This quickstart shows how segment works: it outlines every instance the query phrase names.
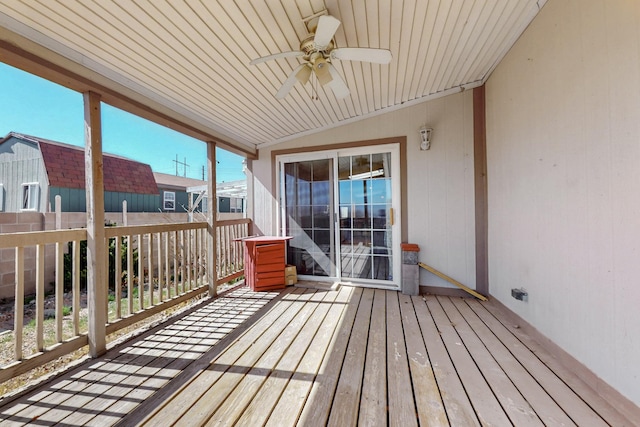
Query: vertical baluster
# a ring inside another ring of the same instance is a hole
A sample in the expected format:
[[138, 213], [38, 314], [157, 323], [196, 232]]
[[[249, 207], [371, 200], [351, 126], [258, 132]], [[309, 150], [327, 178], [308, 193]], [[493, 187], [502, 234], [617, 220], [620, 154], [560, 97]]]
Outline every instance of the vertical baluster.
[[201, 286], [206, 284], [206, 249], [207, 251], [205, 236], [206, 228], [202, 228], [199, 230], [200, 240], [200, 255], [199, 260]]
[[220, 228], [221, 234], [221, 243], [218, 248], [218, 252], [220, 252], [222, 261], [219, 269], [220, 277], [225, 277], [228, 273], [228, 247], [227, 243], [228, 237], [228, 229], [226, 225], [224, 225]]
[[163, 239], [163, 233], [159, 231], [157, 242], [157, 260], [158, 282], [158, 302], [163, 302], [163, 290], [164, 286], [163, 284], [164, 280], [163, 275], [164, 271], [163, 260], [163, 247], [162, 243]]
[[195, 229], [194, 232], [194, 279], [195, 277], [194, 284], [194, 289], [199, 287], [200, 271], [201, 266], [200, 261], [200, 229]]
[[110, 286], [109, 281], [110, 261], [111, 263], [110, 256], [110, 243], [112, 238], [104, 238], [105, 250], [105, 257], [104, 261], [105, 267], [104, 265], [105, 276], [104, 280], [108, 283], [105, 290], [106, 294], [104, 299], [106, 318], [106, 323], [110, 323], [109, 304], [109, 292]]
[[205, 284], [204, 269], [205, 269], [204, 252], [204, 235], [202, 232], [205, 228], [199, 228], [198, 231], [198, 276], [200, 279], [200, 284], [201, 286]]
[[[245, 258], [245, 254], [244, 249], [241, 245], [240, 250], [241, 255], [242, 253], [242, 269], [244, 270], [247, 261]], [[248, 223], [244, 225], [243, 232], [244, 237], [248, 237], [249, 235], [249, 225]]]
[[232, 235], [231, 231], [233, 226], [225, 226], [225, 232], [226, 236], [225, 243], [225, 276], [231, 274], [233, 266], [232, 265], [232, 253], [231, 249], [232, 239]]
[[233, 228], [233, 234], [232, 239], [230, 243], [230, 247], [231, 247], [233, 252], [232, 261], [233, 264], [232, 273], [234, 273], [238, 271], [238, 261], [237, 240], [239, 237], [239, 224], [235, 224]]
[[207, 285], [207, 274], [206, 272], [208, 267], [207, 264], [207, 242], [205, 234], [207, 230], [206, 228], [201, 228], [200, 231], [200, 279], [203, 285]]
[[227, 245], [227, 275], [233, 274], [235, 268], [234, 259], [234, 253], [235, 255], [234, 247], [235, 225], [228, 225], [227, 228], [228, 238], [226, 243]]
[[216, 252], [216, 275], [215, 273], [216, 280], [223, 276], [221, 264], [221, 256], [222, 256], [220, 248], [221, 248], [221, 227], [216, 225], [216, 229], [215, 238], [216, 239], [215, 244], [218, 249]]
[[57, 242], [55, 249], [55, 261], [56, 265], [55, 274], [55, 296], [56, 340], [59, 344], [63, 339], [63, 322], [64, 290], [64, 259], [63, 242]]
[[148, 267], [149, 289], [148, 288], [149, 297], [148, 306], [150, 307], [154, 305], [153, 296], [154, 298], [154, 285], [153, 264], [153, 260], [154, 256], [153, 251], [153, 234], [151, 231], [148, 235]]
[[180, 262], [179, 266], [180, 270], [180, 295], [184, 292], [185, 288], [186, 272], [185, 268], [186, 262], [186, 254], [185, 245], [186, 243], [185, 230], [180, 230], [179, 233], [180, 244], [179, 249], [179, 258]]
[[199, 273], [198, 269], [199, 265], [199, 256], [198, 237], [199, 229], [192, 229], [192, 258], [193, 278], [193, 282], [192, 289], [198, 288], [198, 283]]
[[165, 257], [165, 277], [167, 294], [166, 295], [167, 299], [171, 299], [171, 293], [170, 289], [171, 285], [170, 256], [170, 244], [171, 236], [170, 232], [166, 232], [164, 238], [165, 236], [165, 245], [164, 249]]
[[127, 238], [127, 297], [128, 315], [131, 315], [133, 312], [133, 281], [134, 271], [133, 248], [133, 242], [132, 235], [128, 235]]
[[122, 319], [122, 306], [121, 302], [122, 298], [122, 255], [121, 250], [122, 240], [122, 236], [118, 235], [115, 238], [115, 251], [114, 255], [115, 269], [114, 285], [116, 309], [116, 319]]
[[36, 351], [43, 351], [44, 347], [44, 258], [44, 244], [38, 244], [36, 248]]
[[179, 250], [180, 245], [178, 240], [179, 238], [179, 233], [177, 230], [173, 232], [173, 246], [174, 244], [173, 251], [173, 276], [174, 296], [178, 296], [178, 283], [180, 271]]
[[192, 229], [186, 231], [186, 239], [185, 243], [186, 255], [186, 264], [187, 262], [186, 271], [187, 273], [186, 282], [184, 285], [184, 290], [191, 290], [192, 266], [191, 264], [192, 260], [192, 253], [191, 249], [192, 239]]
[[229, 245], [227, 243], [228, 239], [227, 238], [227, 226], [223, 225], [220, 229], [220, 252], [222, 252], [222, 259], [220, 268], [222, 277], [227, 276], [229, 269], [229, 260], [228, 249]]
[[138, 290], [139, 307], [138, 310], [144, 310], [144, 283], [145, 279], [144, 268], [144, 249], [143, 234], [139, 234], [138, 237]]
[[14, 352], [15, 360], [21, 360], [22, 358], [23, 335], [24, 313], [24, 247], [15, 247], [15, 287], [14, 320]]
[[80, 242], [75, 239], [71, 245], [71, 296], [73, 299], [71, 305], [73, 320], [73, 335], [76, 336], [80, 335]]
[[73, 321], [74, 335], [77, 336], [80, 334], [80, 311], [81, 307], [80, 292], [80, 241], [74, 240], [72, 244], [72, 296], [73, 300], [72, 304], [73, 314]]

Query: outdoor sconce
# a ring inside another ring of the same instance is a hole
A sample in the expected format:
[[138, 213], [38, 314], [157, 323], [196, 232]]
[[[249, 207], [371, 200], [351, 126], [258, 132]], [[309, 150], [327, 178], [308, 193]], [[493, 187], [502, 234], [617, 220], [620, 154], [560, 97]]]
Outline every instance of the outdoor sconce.
[[428, 128], [424, 126], [420, 128], [420, 138], [421, 136], [420, 150], [425, 151], [430, 149], [431, 140], [432, 138], [433, 130], [432, 128]]

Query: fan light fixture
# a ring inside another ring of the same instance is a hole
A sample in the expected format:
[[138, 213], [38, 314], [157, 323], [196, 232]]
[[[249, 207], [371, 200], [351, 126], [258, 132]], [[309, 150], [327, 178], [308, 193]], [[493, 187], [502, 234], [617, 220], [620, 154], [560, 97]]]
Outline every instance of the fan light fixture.
[[332, 64], [332, 60], [351, 60], [382, 64], [388, 64], [392, 58], [391, 52], [385, 49], [367, 48], [336, 48], [333, 38], [341, 22], [337, 19], [323, 11], [303, 20], [309, 30], [309, 35], [300, 42], [300, 50], [274, 54], [252, 60], [249, 65], [255, 65], [271, 60], [296, 57], [301, 58], [304, 62], [294, 69], [290, 74], [276, 94], [276, 98], [280, 99], [285, 98], [298, 80], [302, 85], [308, 82], [313, 73], [320, 85], [330, 87], [337, 99], [346, 98], [350, 93], [345, 82]]

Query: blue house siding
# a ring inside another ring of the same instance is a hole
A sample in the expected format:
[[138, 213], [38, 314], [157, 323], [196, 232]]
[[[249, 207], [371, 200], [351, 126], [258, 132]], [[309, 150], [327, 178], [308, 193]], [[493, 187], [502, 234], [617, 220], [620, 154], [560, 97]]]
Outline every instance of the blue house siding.
[[[160, 189], [159, 196], [159, 206], [163, 212], [174, 212], [179, 213], [188, 211], [189, 203], [189, 196], [187, 192], [178, 190], [166, 189]], [[175, 210], [164, 210], [164, 192], [175, 192]], [[195, 210], [202, 212], [206, 212], [206, 204], [205, 206], [206, 199], [203, 199]], [[194, 195], [194, 201], [197, 196], [198, 195]]]
[[230, 207], [230, 203], [231, 199], [228, 197], [218, 197], [218, 212], [225, 213], [231, 212]]
[[[153, 194], [143, 194], [112, 192], [105, 192], [105, 212], [122, 212], [122, 202], [127, 199], [127, 212], [158, 212], [160, 205], [160, 196]], [[72, 189], [56, 187], [50, 187], [49, 191], [52, 210], [55, 206], [55, 195], [61, 195], [61, 210], [64, 212], [86, 212], [86, 195], [84, 189]]]

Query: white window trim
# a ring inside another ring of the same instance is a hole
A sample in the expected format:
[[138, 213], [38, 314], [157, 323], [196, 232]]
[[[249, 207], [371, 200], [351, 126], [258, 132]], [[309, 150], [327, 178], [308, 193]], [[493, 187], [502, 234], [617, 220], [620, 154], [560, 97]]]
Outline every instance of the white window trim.
[[[176, 193], [173, 191], [163, 191], [163, 210], [170, 210], [175, 211], [176, 209], [175, 205], [176, 197]], [[171, 202], [172, 203], [172, 207], [167, 207], [167, 202]], [[171, 195], [171, 198], [166, 196]]]
[[[23, 183], [21, 187], [22, 188], [20, 210], [23, 211], [38, 211], [39, 182], [31, 182], [29, 183]], [[27, 189], [27, 203], [28, 207], [24, 208], [25, 196], [25, 189]]]

